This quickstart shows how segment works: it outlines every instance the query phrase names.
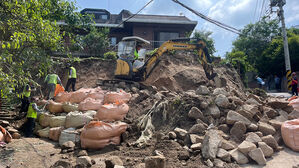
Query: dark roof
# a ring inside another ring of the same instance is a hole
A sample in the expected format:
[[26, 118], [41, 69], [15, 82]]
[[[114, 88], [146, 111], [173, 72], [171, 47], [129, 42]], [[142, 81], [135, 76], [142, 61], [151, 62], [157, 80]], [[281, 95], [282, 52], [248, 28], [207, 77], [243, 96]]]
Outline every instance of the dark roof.
[[79, 13], [84, 14], [87, 12], [98, 12], [109, 13], [109, 14], [111, 13], [104, 9], [98, 9], [90, 8], [86, 8], [84, 9]]

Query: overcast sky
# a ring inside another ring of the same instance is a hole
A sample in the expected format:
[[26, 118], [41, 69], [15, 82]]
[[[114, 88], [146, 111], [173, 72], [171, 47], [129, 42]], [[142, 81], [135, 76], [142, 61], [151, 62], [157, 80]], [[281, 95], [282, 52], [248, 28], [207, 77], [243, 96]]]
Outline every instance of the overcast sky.
[[[258, 21], [260, 17], [264, 15], [269, 8], [269, 0], [179, 0], [183, 3], [215, 20], [219, 21], [239, 29], [241, 29], [246, 25], [250, 23], [254, 23]], [[174, 2], [171, 0], [154, 0], [150, 5], [141, 12], [143, 14], [153, 14], [176, 15], [182, 14], [193, 20], [198, 21], [198, 24], [195, 29], [198, 30], [207, 30], [213, 32], [212, 37], [215, 41], [216, 55], [224, 56], [225, 52], [232, 50], [232, 42], [237, 36], [236, 34], [229, 32], [210, 23], [205, 21]], [[122, 9], [126, 9], [134, 13], [135, 13], [150, 0], [76, 0], [79, 10], [86, 8], [93, 8], [106, 9], [113, 14], [118, 14]], [[287, 0], [287, 4], [284, 6], [286, 22], [287, 27], [299, 25], [299, 0]], [[276, 17], [276, 13], [272, 13], [272, 18]]]

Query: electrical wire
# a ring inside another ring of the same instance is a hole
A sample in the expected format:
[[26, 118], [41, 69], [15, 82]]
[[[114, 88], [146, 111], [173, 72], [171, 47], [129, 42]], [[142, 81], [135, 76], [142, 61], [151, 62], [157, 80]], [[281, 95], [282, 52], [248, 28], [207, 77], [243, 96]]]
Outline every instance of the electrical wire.
[[255, 21], [255, 17], [257, 9], [258, 4], [258, 0], [256, 0], [256, 4], [254, 12], [253, 20], [253, 24]]
[[240, 35], [242, 34], [241, 31], [233, 27], [220, 22], [212, 19], [197, 11], [196, 11], [180, 2], [177, 0], [171, 0], [174, 1], [176, 3], [180, 4], [180, 5], [189, 10], [193, 13], [205, 20], [214, 24], [224, 29], [229, 31]]
[[259, 21], [260, 21], [262, 17], [262, 14], [264, 10], [263, 7], [264, 9], [265, 0], [263, 0], [262, 3], [262, 7], [261, 7]]
[[119, 26], [121, 25], [125, 22], [137, 15], [139, 13], [152, 2], [154, 1], [152, 0], [151, 0], [146, 4], [139, 10], [134, 14], [129, 17], [125, 20], [120, 23], [119, 24], [117, 27], [121, 27]]

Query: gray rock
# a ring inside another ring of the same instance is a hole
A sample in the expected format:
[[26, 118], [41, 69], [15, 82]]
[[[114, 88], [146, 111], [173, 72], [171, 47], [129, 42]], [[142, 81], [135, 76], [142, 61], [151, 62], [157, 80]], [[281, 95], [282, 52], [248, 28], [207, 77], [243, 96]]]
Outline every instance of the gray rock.
[[249, 142], [251, 142], [255, 144], [257, 144], [257, 143], [262, 141], [260, 137], [255, 133], [251, 132], [249, 132], [248, 134], [247, 132], [246, 139], [245, 140]]
[[252, 119], [255, 114], [259, 113], [259, 110], [257, 105], [252, 105], [246, 104], [242, 106], [236, 111], [240, 114], [250, 120], [251, 119]]
[[150, 157], [146, 157], [145, 160], [145, 168], [165, 168], [166, 166], [166, 160], [164, 156], [148, 156]]
[[195, 93], [198, 95], [208, 95], [210, 91], [209, 90], [205, 85], [202, 85], [198, 87]]
[[200, 103], [200, 108], [202, 109], [206, 109], [209, 105], [207, 102], [203, 101]]
[[194, 151], [199, 150], [202, 148], [202, 144], [200, 143], [195, 143], [197, 144], [192, 144], [190, 148]]
[[61, 149], [74, 149], [75, 146], [74, 142], [70, 141], [66, 141], [68, 142], [64, 142], [61, 147]]
[[282, 109], [288, 107], [289, 102], [285, 100], [276, 98], [271, 98], [269, 99], [268, 100], [268, 101], [266, 105], [267, 105], [275, 109]]
[[200, 136], [195, 134], [190, 134], [190, 139], [192, 144], [201, 143], [203, 142], [204, 136]]
[[215, 104], [219, 107], [226, 108], [229, 106], [229, 102], [228, 98], [224, 95], [223, 94], [219, 94], [219, 96], [218, 94], [215, 100]]
[[91, 167], [92, 164], [91, 159], [89, 156], [80, 156], [82, 157], [78, 157], [76, 160], [76, 164], [81, 164], [87, 167]]
[[58, 168], [56, 167], [62, 166], [64, 168], [72, 168], [72, 163], [68, 161], [64, 160], [57, 160], [59, 161], [55, 162], [55, 164], [50, 167], [53, 168]]
[[276, 120], [277, 119], [273, 119], [269, 121], [269, 124], [275, 128], [277, 130], [275, 131], [280, 131], [281, 130], [281, 126], [283, 122]]
[[174, 130], [175, 134], [176, 132], [177, 138], [184, 140], [188, 133], [186, 130], [179, 128], [175, 128]]
[[220, 147], [217, 153], [217, 157], [223, 160], [223, 161], [230, 162], [231, 162], [231, 157], [229, 153], [230, 152], [228, 152], [225, 150], [221, 148]]
[[279, 113], [273, 109], [269, 107], [263, 106], [263, 110], [264, 114], [265, 114], [270, 118], [272, 119], [279, 115]]
[[192, 118], [193, 119], [203, 119], [204, 117], [202, 112], [196, 107], [192, 107], [190, 111], [188, 113], [188, 117]]
[[203, 134], [205, 132], [206, 128], [203, 124], [196, 124], [194, 125], [190, 128], [188, 132], [191, 134], [196, 134], [194, 133], [199, 134]]
[[259, 105], [259, 102], [252, 98], [248, 98], [250, 99], [246, 100], [246, 103], [249, 104], [255, 105]]
[[273, 149], [264, 142], [258, 142], [258, 147], [262, 150], [265, 157], [271, 157], [272, 156], [274, 152]]
[[213, 91], [213, 95], [218, 95], [223, 94], [221, 95], [229, 96], [229, 93], [223, 88], [217, 88]]
[[251, 150], [248, 154], [250, 157], [251, 158], [256, 161], [259, 165], [266, 165], [266, 160], [264, 155], [261, 149], [259, 148], [258, 148]]
[[214, 118], [220, 118], [220, 112], [219, 108], [215, 105], [214, 104], [210, 106], [209, 106], [206, 111], [206, 113], [210, 115]]
[[178, 159], [181, 160], [188, 160], [190, 157], [190, 155], [188, 151], [186, 150], [181, 150], [183, 151], [179, 151], [178, 154]]
[[236, 148], [236, 146], [231, 142], [226, 140], [222, 140], [221, 147], [222, 148], [226, 150], [231, 150]]
[[294, 110], [289, 114], [288, 115], [288, 120], [297, 119], [299, 118], [299, 111]]
[[168, 133], [169, 140], [170, 139], [176, 139], [176, 137], [177, 137], [175, 132], [171, 131]]
[[276, 131], [274, 127], [268, 124], [263, 122], [259, 122], [258, 125], [258, 130], [262, 132], [264, 136], [265, 135], [271, 135], [275, 134]]
[[111, 156], [105, 160], [106, 168], [114, 168], [115, 165], [119, 165], [122, 166], [123, 164], [122, 160], [117, 156]]
[[229, 133], [229, 128], [227, 124], [222, 124], [218, 126], [218, 130], [221, 130], [225, 133]]
[[239, 164], [245, 164], [249, 162], [248, 158], [242, 153], [239, 151], [237, 150], [239, 149], [236, 149], [229, 151], [229, 153], [234, 160]]
[[206, 161], [205, 162], [205, 163], [207, 166], [213, 168], [211, 167], [215, 167], [214, 166], [213, 162], [209, 159]]
[[240, 114], [234, 111], [230, 110], [227, 115], [227, 116], [226, 120], [227, 124], [234, 124], [234, 123], [239, 121], [245, 123], [246, 125], [250, 125], [251, 123], [249, 120]]
[[235, 123], [231, 129], [230, 132], [231, 135], [234, 136], [239, 139], [243, 139], [242, 138], [246, 132], [246, 126], [243, 122], [239, 122], [239, 121]]
[[245, 155], [249, 154], [247, 153], [256, 148], [256, 145], [251, 142], [245, 141], [244, 141], [238, 146], [238, 150], [244, 154]]
[[244, 104], [244, 103], [239, 97], [233, 96], [234, 97], [229, 97], [229, 100], [233, 102], [235, 105], [239, 105], [240, 106]]
[[224, 162], [222, 160], [218, 159], [214, 159], [214, 164], [216, 168], [223, 168], [224, 166]]
[[80, 153], [77, 154], [77, 157], [84, 156], [88, 156], [88, 154], [86, 150], [82, 150], [78, 152]]
[[265, 136], [261, 138], [263, 142], [264, 142], [268, 145], [275, 150], [278, 149], [278, 144], [274, 137], [272, 135], [268, 135], [266, 136]]
[[205, 135], [204, 140], [202, 144], [202, 153], [203, 157], [209, 159], [213, 159], [215, 158], [218, 151], [218, 148], [221, 144], [222, 139], [218, 132], [218, 130], [210, 129]]
[[257, 125], [252, 123], [253, 124], [251, 124], [247, 127], [249, 131], [257, 131], [258, 130], [258, 126]]
[[255, 135], [256, 133], [259, 137], [263, 137], [263, 133], [259, 131], [255, 132]]

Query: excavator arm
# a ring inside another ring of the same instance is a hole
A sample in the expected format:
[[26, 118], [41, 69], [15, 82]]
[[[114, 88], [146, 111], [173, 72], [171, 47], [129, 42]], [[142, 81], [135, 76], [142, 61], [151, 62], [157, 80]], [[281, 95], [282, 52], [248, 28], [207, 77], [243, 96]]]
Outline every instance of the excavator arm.
[[[200, 60], [203, 66], [206, 75], [209, 80], [213, 79], [216, 75], [213, 71], [213, 70], [212, 66], [208, 63], [211, 63], [211, 59], [207, 50], [206, 45], [202, 40], [198, 39], [186, 38], [182, 39], [169, 40], [169, 41], [163, 43], [153, 55], [149, 58], [148, 58], [143, 67], [141, 70], [141, 74], [143, 79], [145, 80], [151, 73], [159, 62], [159, 58], [166, 52], [172, 50], [196, 50], [198, 54]], [[189, 43], [192, 42], [193, 40], [193, 43]]]

